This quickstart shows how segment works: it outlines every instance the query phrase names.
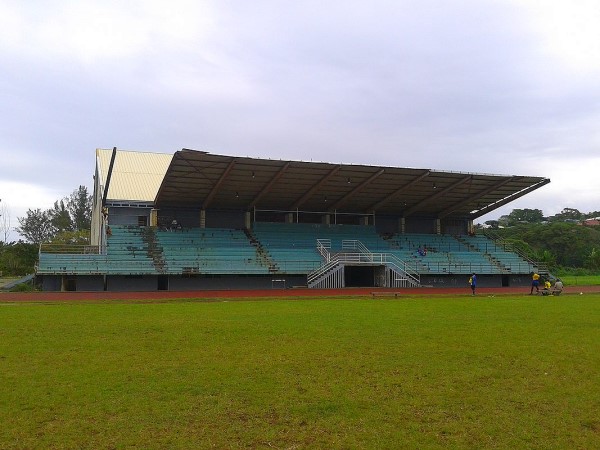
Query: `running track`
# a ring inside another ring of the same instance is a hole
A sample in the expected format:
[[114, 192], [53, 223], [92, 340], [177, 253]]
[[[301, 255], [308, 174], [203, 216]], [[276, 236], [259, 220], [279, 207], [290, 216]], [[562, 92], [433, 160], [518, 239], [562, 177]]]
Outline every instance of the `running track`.
[[[0, 303], [39, 302], [68, 302], [112, 300], [142, 300], [195, 299], [240, 298], [273, 297], [312, 297], [335, 296], [364, 296], [371, 297], [371, 292], [399, 292], [401, 298], [403, 295], [410, 296], [456, 295], [471, 295], [469, 286], [462, 288], [403, 288], [393, 289], [371, 288], [317, 289], [296, 288], [292, 289], [244, 290], [212, 290], [190, 291], [158, 291], [82, 292], [0, 292]], [[512, 294], [529, 294], [530, 286], [521, 287], [477, 288], [477, 295], [482, 297], [491, 295]], [[563, 294], [575, 293], [600, 293], [600, 286], [573, 286], [566, 288]]]

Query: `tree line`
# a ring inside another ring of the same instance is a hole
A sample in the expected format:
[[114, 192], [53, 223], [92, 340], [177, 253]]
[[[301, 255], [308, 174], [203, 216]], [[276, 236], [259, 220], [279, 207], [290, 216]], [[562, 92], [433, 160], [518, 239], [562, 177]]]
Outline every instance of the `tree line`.
[[552, 216], [544, 216], [542, 211], [538, 209], [515, 209], [509, 214], [501, 217], [496, 221], [486, 221], [487, 230], [480, 226], [480, 232], [484, 232], [492, 237], [501, 239], [519, 250], [535, 261], [546, 263], [551, 270], [560, 273], [589, 273], [596, 274], [600, 269], [600, 226], [583, 226], [583, 220], [600, 217], [600, 211], [584, 213], [572, 208], [565, 208], [559, 213]]
[[583, 213], [576, 209], [572, 208], [564, 208], [561, 212], [550, 216], [544, 216], [543, 211], [539, 209], [513, 209], [510, 214], [501, 216], [498, 220], [487, 220], [485, 224], [493, 228], [507, 227], [522, 224], [540, 224], [566, 222], [571, 223], [578, 223], [585, 220], [600, 217], [600, 211], [595, 211], [587, 213]]
[[19, 226], [15, 230], [29, 242], [36, 244], [47, 242], [71, 243], [76, 244], [89, 239], [91, 221], [92, 199], [85, 186], [79, 186], [71, 195], [55, 202], [52, 208], [46, 210], [36, 209], [29, 209], [24, 217], [18, 217]]
[[0, 272], [4, 275], [23, 275], [33, 272], [37, 259], [39, 244], [45, 242], [71, 244], [89, 244], [90, 234], [92, 203], [92, 197], [85, 186], [80, 186], [67, 197], [55, 201], [53, 207], [46, 210], [38, 209], [29, 209], [24, 217], [17, 217], [19, 226], [14, 228], [24, 239], [17, 242], [0, 241]]

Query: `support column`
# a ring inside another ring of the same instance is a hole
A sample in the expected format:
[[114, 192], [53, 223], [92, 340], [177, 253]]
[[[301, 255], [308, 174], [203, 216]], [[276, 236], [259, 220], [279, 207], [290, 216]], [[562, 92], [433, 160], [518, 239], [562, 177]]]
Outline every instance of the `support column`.
[[154, 209], [153, 207], [150, 212], [150, 218], [149, 216], [150, 222], [150, 226], [152, 227], [156, 227], [158, 224], [158, 209]]
[[206, 211], [202, 209], [201, 211], [200, 209], [200, 228], [206, 228]]
[[249, 211], [248, 210], [245, 214], [245, 226], [247, 229], [251, 229], [251, 212]]
[[322, 216], [322, 223], [328, 225], [330, 225], [331, 222], [331, 218], [330, 214], [326, 214]]
[[289, 223], [294, 223], [294, 220], [293, 213], [286, 213], [285, 216], [285, 223], [291, 224]]
[[406, 230], [406, 221], [405, 217], [401, 217], [399, 220], [399, 231], [401, 234], [405, 234]]
[[441, 220], [440, 218], [436, 218], [435, 221], [435, 231], [437, 235], [441, 234]]

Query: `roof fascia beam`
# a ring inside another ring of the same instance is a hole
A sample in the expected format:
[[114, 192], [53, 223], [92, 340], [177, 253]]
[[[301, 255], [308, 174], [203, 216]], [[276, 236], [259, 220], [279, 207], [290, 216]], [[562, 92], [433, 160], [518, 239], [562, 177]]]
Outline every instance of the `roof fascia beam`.
[[[492, 186], [487, 188], [473, 196], [470, 196], [465, 199], [467, 201], [475, 201], [501, 187], [514, 180], [516, 177], [510, 177]], [[464, 205], [464, 201], [461, 201], [450, 207], [440, 212], [438, 216], [439, 218], [443, 218], [447, 216]]]
[[549, 183], [550, 183], [550, 179], [546, 178], [532, 186], [510, 195], [505, 198], [486, 207], [481, 209], [474, 213], [470, 215], [471, 219], [475, 219], [484, 215], [519, 198], [536, 190]]

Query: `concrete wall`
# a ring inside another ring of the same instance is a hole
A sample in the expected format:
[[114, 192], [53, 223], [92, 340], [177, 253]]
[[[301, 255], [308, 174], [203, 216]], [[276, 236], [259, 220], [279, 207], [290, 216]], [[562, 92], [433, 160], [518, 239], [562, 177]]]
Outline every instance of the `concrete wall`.
[[[493, 275], [477, 274], [477, 287], [516, 287], [521, 286], [526, 287], [531, 285], [531, 278], [527, 275]], [[462, 287], [469, 288], [468, 281], [471, 275], [467, 274], [458, 274], [456, 275], [422, 275], [420, 279], [422, 285], [430, 285], [436, 287]]]
[[[255, 289], [276, 289], [306, 286], [306, 276], [299, 275], [235, 276], [213, 276], [209, 277], [195, 276], [178, 276], [170, 275], [167, 282], [160, 288], [172, 291], [199, 290], [232, 290]], [[159, 289], [158, 276], [114, 276], [107, 276], [107, 291], [155, 291]], [[478, 275], [478, 287], [499, 287], [508, 286], [515, 287], [522, 286], [526, 292], [531, 283], [530, 275]], [[466, 293], [469, 289], [468, 280], [469, 274], [458, 275], [421, 275], [421, 284], [440, 288], [457, 287], [464, 288]], [[76, 277], [75, 285], [77, 291], [104, 291], [104, 277], [100, 275], [81, 275]], [[37, 282], [44, 291], [61, 291], [62, 285], [62, 275], [44, 275], [38, 277]], [[380, 284], [376, 280], [365, 284], [371, 286], [376, 286]], [[75, 277], [69, 275], [69, 280]]]
[[435, 234], [435, 217], [428, 218], [414, 217], [407, 217], [406, 220], [406, 233], [414, 233]]
[[77, 277], [76, 282], [76, 291], [104, 291], [104, 276], [100, 275], [90, 276], [83, 275]]
[[268, 276], [258, 276], [236, 277], [231, 276], [209, 277], [194, 276], [190, 277], [182, 276], [169, 276], [168, 286], [168, 290], [172, 291], [183, 290], [230, 290], [255, 289], [290, 288], [296, 286], [306, 286], [306, 276], [296, 276], [292, 275], [282, 276]]
[[125, 276], [116, 275], [107, 277], [107, 291], [156, 291], [158, 286], [158, 277], [153, 275], [145, 276]]
[[[422, 285], [430, 285], [434, 287], [446, 288], [463, 287], [467, 290], [470, 290], [470, 286], [468, 283], [470, 276], [469, 274], [459, 274], [455, 275], [422, 275], [420, 279]], [[503, 284], [502, 275], [481, 275], [477, 274], [477, 287], [502, 287]]]
[[42, 275], [44, 276], [39, 276], [37, 281], [40, 285], [43, 291], [61, 291], [61, 275]]
[[43, 275], [38, 277], [37, 281], [41, 287], [43, 291], [52, 291], [59, 292], [68, 284], [63, 282], [63, 277], [71, 281], [68, 285], [69, 287], [73, 287], [76, 291], [104, 291], [104, 275], [77, 275], [79, 276], [71, 275], [66, 276], [60, 275]]
[[145, 224], [149, 224], [149, 219], [151, 208], [149, 207], [141, 207], [137, 208], [131, 207], [125, 207], [111, 206], [109, 209], [109, 220], [108, 218], [109, 225], [138, 225], [140, 216], [144, 218]]

